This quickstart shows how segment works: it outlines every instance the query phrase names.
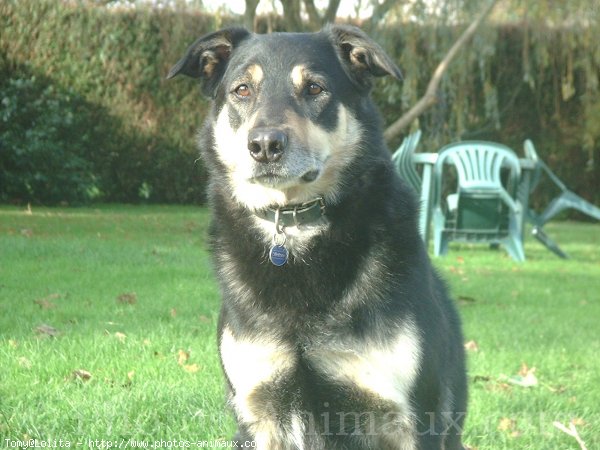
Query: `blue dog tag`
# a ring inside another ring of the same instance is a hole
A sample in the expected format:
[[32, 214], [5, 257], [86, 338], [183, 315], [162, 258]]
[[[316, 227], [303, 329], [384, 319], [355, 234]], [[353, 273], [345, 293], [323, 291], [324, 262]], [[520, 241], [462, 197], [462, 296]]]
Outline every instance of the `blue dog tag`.
[[269, 258], [273, 265], [278, 266], [278, 267], [283, 265], [287, 262], [289, 254], [288, 250], [282, 245], [274, 244], [270, 249]]

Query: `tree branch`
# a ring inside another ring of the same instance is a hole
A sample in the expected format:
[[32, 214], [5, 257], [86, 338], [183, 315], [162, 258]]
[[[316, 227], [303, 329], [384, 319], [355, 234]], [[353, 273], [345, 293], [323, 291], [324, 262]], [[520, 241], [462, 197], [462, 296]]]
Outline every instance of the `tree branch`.
[[424, 94], [417, 102], [414, 106], [405, 113], [385, 130], [384, 135], [385, 141], [389, 143], [393, 139], [397, 136], [418, 117], [431, 106], [436, 103], [437, 91], [442, 78], [452, 61], [458, 53], [467, 42], [475, 33], [481, 24], [490, 13], [498, 0], [492, 0], [487, 6], [462, 34], [452, 46], [436, 68]]

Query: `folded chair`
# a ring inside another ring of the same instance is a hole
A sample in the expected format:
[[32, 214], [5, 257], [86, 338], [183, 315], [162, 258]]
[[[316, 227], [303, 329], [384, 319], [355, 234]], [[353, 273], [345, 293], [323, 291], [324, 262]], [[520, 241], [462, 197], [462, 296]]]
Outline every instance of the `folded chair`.
[[595, 219], [600, 220], [600, 209], [568, 189], [567, 187], [538, 156], [534, 145], [530, 139], [524, 140], [524, 148], [525, 156], [532, 161], [535, 165], [531, 181], [530, 194], [536, 188], [543, 174], [549, 177], [553, 184], [560, 190], [560, 194], [553, 198], [545, 209], [539, 214], [530, 209], [527, 213], [527, 218], [533, 225], [532, 234], [539, 241], [558, 256], [562, 258], [568, 257], [560, 248], [557, 244], [550, 239], [543, 230], [543, 226], [550, 220], [562, 211], [566, 209], [574, 209]]
[[[434, 178], [435, 182], [433, 211], [434, 255], [446, 255], [450, 241], [479, 242], [504, 246], [511, 257], [517, 261], [525, 261], [522, 238], [523, 211], [516, 194], [521, 172], [518, 156], [509, 148], [497, 143], [482, 141], [466, 141], [447, 145], [441, 149], [434, 167]], [[443, 195], [450, 166], [456, 167], [457, 181], [456, 191], [449, 195]]]
[[401, 178], [403, 178], [414, 190], [416, 194], [419, 194], [421, 189], [421, 178], [416, 169], [413, 159], [413, 155], [421, 137], [421, 130], [417, 130], [405, 137], [400, 146], [392, 156], [392, 160]]

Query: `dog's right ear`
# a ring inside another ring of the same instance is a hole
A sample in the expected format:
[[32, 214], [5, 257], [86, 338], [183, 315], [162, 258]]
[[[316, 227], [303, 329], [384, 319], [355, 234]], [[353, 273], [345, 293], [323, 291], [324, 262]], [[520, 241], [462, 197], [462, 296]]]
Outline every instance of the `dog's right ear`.
[[231, 54], [235, 47], [250, 35], [249, 31], [243, 28], [237, 27], [233, 27], [217, 31], [199, 38], [187, 49], [186, 53], [171, 69], [166, 78], [169, 79], [181, 74], [200, 79], [203, 91], [207, 95], [212, 95], [217, 85], [224, 73]]

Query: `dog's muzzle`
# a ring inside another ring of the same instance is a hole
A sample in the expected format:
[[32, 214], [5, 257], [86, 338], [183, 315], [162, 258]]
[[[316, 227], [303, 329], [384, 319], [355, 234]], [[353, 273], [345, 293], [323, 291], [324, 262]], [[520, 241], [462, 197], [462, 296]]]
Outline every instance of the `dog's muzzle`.
[[[289, 144], [289, 137], [286, 131], [276, 127], [257, 127], [250, 130], [248, 134], [248, 148], [250, 155], [255, 162], [255, 167], [251, 182], [276, 187], [313, 182], [318, 178], [321, 172], [320, 168], [315, 166], [313, 158], [301, 158], [299, 152], [294, 150]], [[289, 150], [289, 156], [284, 157]]]

